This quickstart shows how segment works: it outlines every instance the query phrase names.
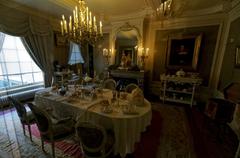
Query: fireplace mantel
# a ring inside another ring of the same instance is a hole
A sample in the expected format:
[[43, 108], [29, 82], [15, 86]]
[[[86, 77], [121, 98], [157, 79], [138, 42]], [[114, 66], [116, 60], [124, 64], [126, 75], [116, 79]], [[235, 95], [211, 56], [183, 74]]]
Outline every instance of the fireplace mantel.
[[113, 77], [124, 78], [139, 79], [144, 79], [144, 76], [145, 72], [136, 71], [132, 71], [118, 70], [112, 70], [108, 71], [110, 72], [109, 76], [110, 75]]
[[146, 86], [147, 81], [146, 83], [148, 77], [149, 71], [139, 72], [141, 71], [135, 71], [119, 70], [109, 70], [108, 73], [109, 71], [109, 76], [115, 79], [115, 80], [124, 79], [129, 79], [136, 80], [137, 83], [139, 87], [143, 89], [144, 90], [145, 90], [147, 89], [143, 87], [147, 87]]

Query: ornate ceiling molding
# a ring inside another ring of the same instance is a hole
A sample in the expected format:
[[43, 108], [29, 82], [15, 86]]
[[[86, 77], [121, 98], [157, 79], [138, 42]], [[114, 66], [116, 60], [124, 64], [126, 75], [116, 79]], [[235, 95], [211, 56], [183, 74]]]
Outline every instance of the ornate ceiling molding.
[[233, 8], [229, 13], [230, 22], [231, 22], [240, 17], [240, 13], [239, 15], [240, 11], [240, 0], [236, 0], [231, 3], [231, 4]]
[[215, 6], [204, 9], [196, 10], [186, 11], [185, 14], [184, 12], [182, 16], [197, 16], [206, 15], [213, 14], [217, 13], [222, 12], [224, 7], [223, 4], [221, 4], [216, 6]]
[[66, 9], [70, 11], [72, 11], [72, 10], [77, 4], [77, 2], [73, 0], [64, 0], [66, 1], [62, 0], [50, 0], [48, 1], [58, 6]]
[[207, 26], [214, 25], [218, 25], [223, 23], [227, 15], [223, 13], [218, 13], [220, 14], [214, 14], [206, 16], [199, 16], [193, 17], [195, 16], [190, 17], [186, 17], [182, 18], [173, 19], [161, 21], [157, 21], [152, 23], [152, 29], [155, 30], [164, 30], [175, 29], [191, 27]]
[[109, 17], [109, 21], [113, 22], [124, 21], [132, 19], [144, 19], [147, 15], [152, 14], [152, 9], [150, 7], [146, 7], [146, 8], [139, 12], [138, 12], [127, 14], [122, 15], [114, 16]]

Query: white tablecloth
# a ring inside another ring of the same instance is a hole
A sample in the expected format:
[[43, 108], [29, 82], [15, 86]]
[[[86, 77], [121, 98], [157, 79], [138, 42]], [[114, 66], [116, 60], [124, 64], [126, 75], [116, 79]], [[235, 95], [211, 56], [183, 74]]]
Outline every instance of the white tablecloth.
[[[35, 104], [40, 107], [47, 108], [51, 107], [57, 116], [64, 117], [70, 116], [73, 117], [77, 120], [88, 121], [92, 121], [95, 123], [103, 125], [104, 127], [114, 129], [115, 139], [114, 153], [116, 154], [120, 153], [121, 157], [125, 157], [127, 153], [132, 153], [134, 150], [134, 144], [140, 141], [142, 131], [145, 131], [147, 126], [150, 125], [152, 116], [151, 105], [145, 98], [144, 102], [144, 106], [136, 107], [137, 114], [126, 114], [122, 112], [121, 108], [113, 108], [113, 113], [103, 113], [101, 109], [101, 104], [97, 104], [103, 99], [110, 99], [112, 96], [112, 92], [108, 90], [104, 90], [103, 97], [100, 97], [92, 101], [86, 100], [79, 100], [75, 102], [68, 102], [66, 97], [60, 96], [56, 94], [52, 93], [48, 93], [50, 89], [45, 89], [45, 92], [40, 92], [35, 95]], [[125, 104], [126, 101], [120, 99], [119, 104]], [[127, 105], [123, 105], [120, 107], [125, 106]]]

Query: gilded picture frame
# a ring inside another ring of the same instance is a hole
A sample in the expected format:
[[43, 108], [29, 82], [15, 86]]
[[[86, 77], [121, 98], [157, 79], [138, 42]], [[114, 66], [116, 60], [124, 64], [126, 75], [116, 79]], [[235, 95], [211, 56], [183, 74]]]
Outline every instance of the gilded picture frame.
[[67, 45], [67, 41], [65, 37], [59, 32], [55, 32], [54, 34], [56, 47], [57, 46], [63, 46]]
[[192, 70], [196, 70], [197, 68], [198, 60], [201, 44], [202, 38], [202, 34], [197, 34], [199, 35], [188, 35], [182, 36], [184, 35], [180, 35], [174, 36], [176, 35], [170, 36], [168, 37], [167, 56], [167, 61], [166, 65], [168, 69], [175, 69], [177, 70], [182, 68], [182, 69], [191, 71]]
[[236, 47], [235, 60], [235, 67], [236, 67], [240, 68], [240, 46], [238, 46]]

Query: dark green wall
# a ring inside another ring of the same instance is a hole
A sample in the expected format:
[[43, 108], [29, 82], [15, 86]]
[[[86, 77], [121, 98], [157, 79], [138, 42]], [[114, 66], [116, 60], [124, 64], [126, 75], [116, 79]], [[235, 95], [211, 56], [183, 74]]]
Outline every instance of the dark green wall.
[[181, 36], [190, 35], [195, 35], [202, 34], [201, 48], [199, 54], [197, 72], [200, 72], [200, 77], [204, 78], [203, 85], [207, 86], [209, 80], [214, 53], [216, 45], [217, 37], [219, 29], [219, 25], [215, 25], [213, 26], [208, 26], [196, 27], [180, 29], [164, 30], [157, 30], [156, 32], [156, 36], [154, 50], [153, 74], [152, 75], [153, 81], [159, 81], [160, 75], [161, 74], [166, 72], [167, 71], [166, 66], [167, 44], [169, 34], [170, 35], [183, 35]]
[[104, 48], [110, 49], [109, 48], [109, 35], [108, 33], [104, 33], [103, 38], [103, 40], [98, 43], [100, 44], [96, 44], [98, 45], [94, 48], [94, 55], [93, 59], [94, 65], [94, 69], [96, 72], [98, 74], [102, 72], [103, 72], [104, 69], [106, 65], [106, 61], [102, 54], [103, 47]]
[[229, 33], [224, 57], [222, 67], [220, 80], [219, 84], [219, 88], [222, 89], [228, 85], [233, 82], [240, 82], [240, 68], [235, 67], [235, 63], [236, 47], [240, 47], [240, 18], [238, 18], [231, 23]]

